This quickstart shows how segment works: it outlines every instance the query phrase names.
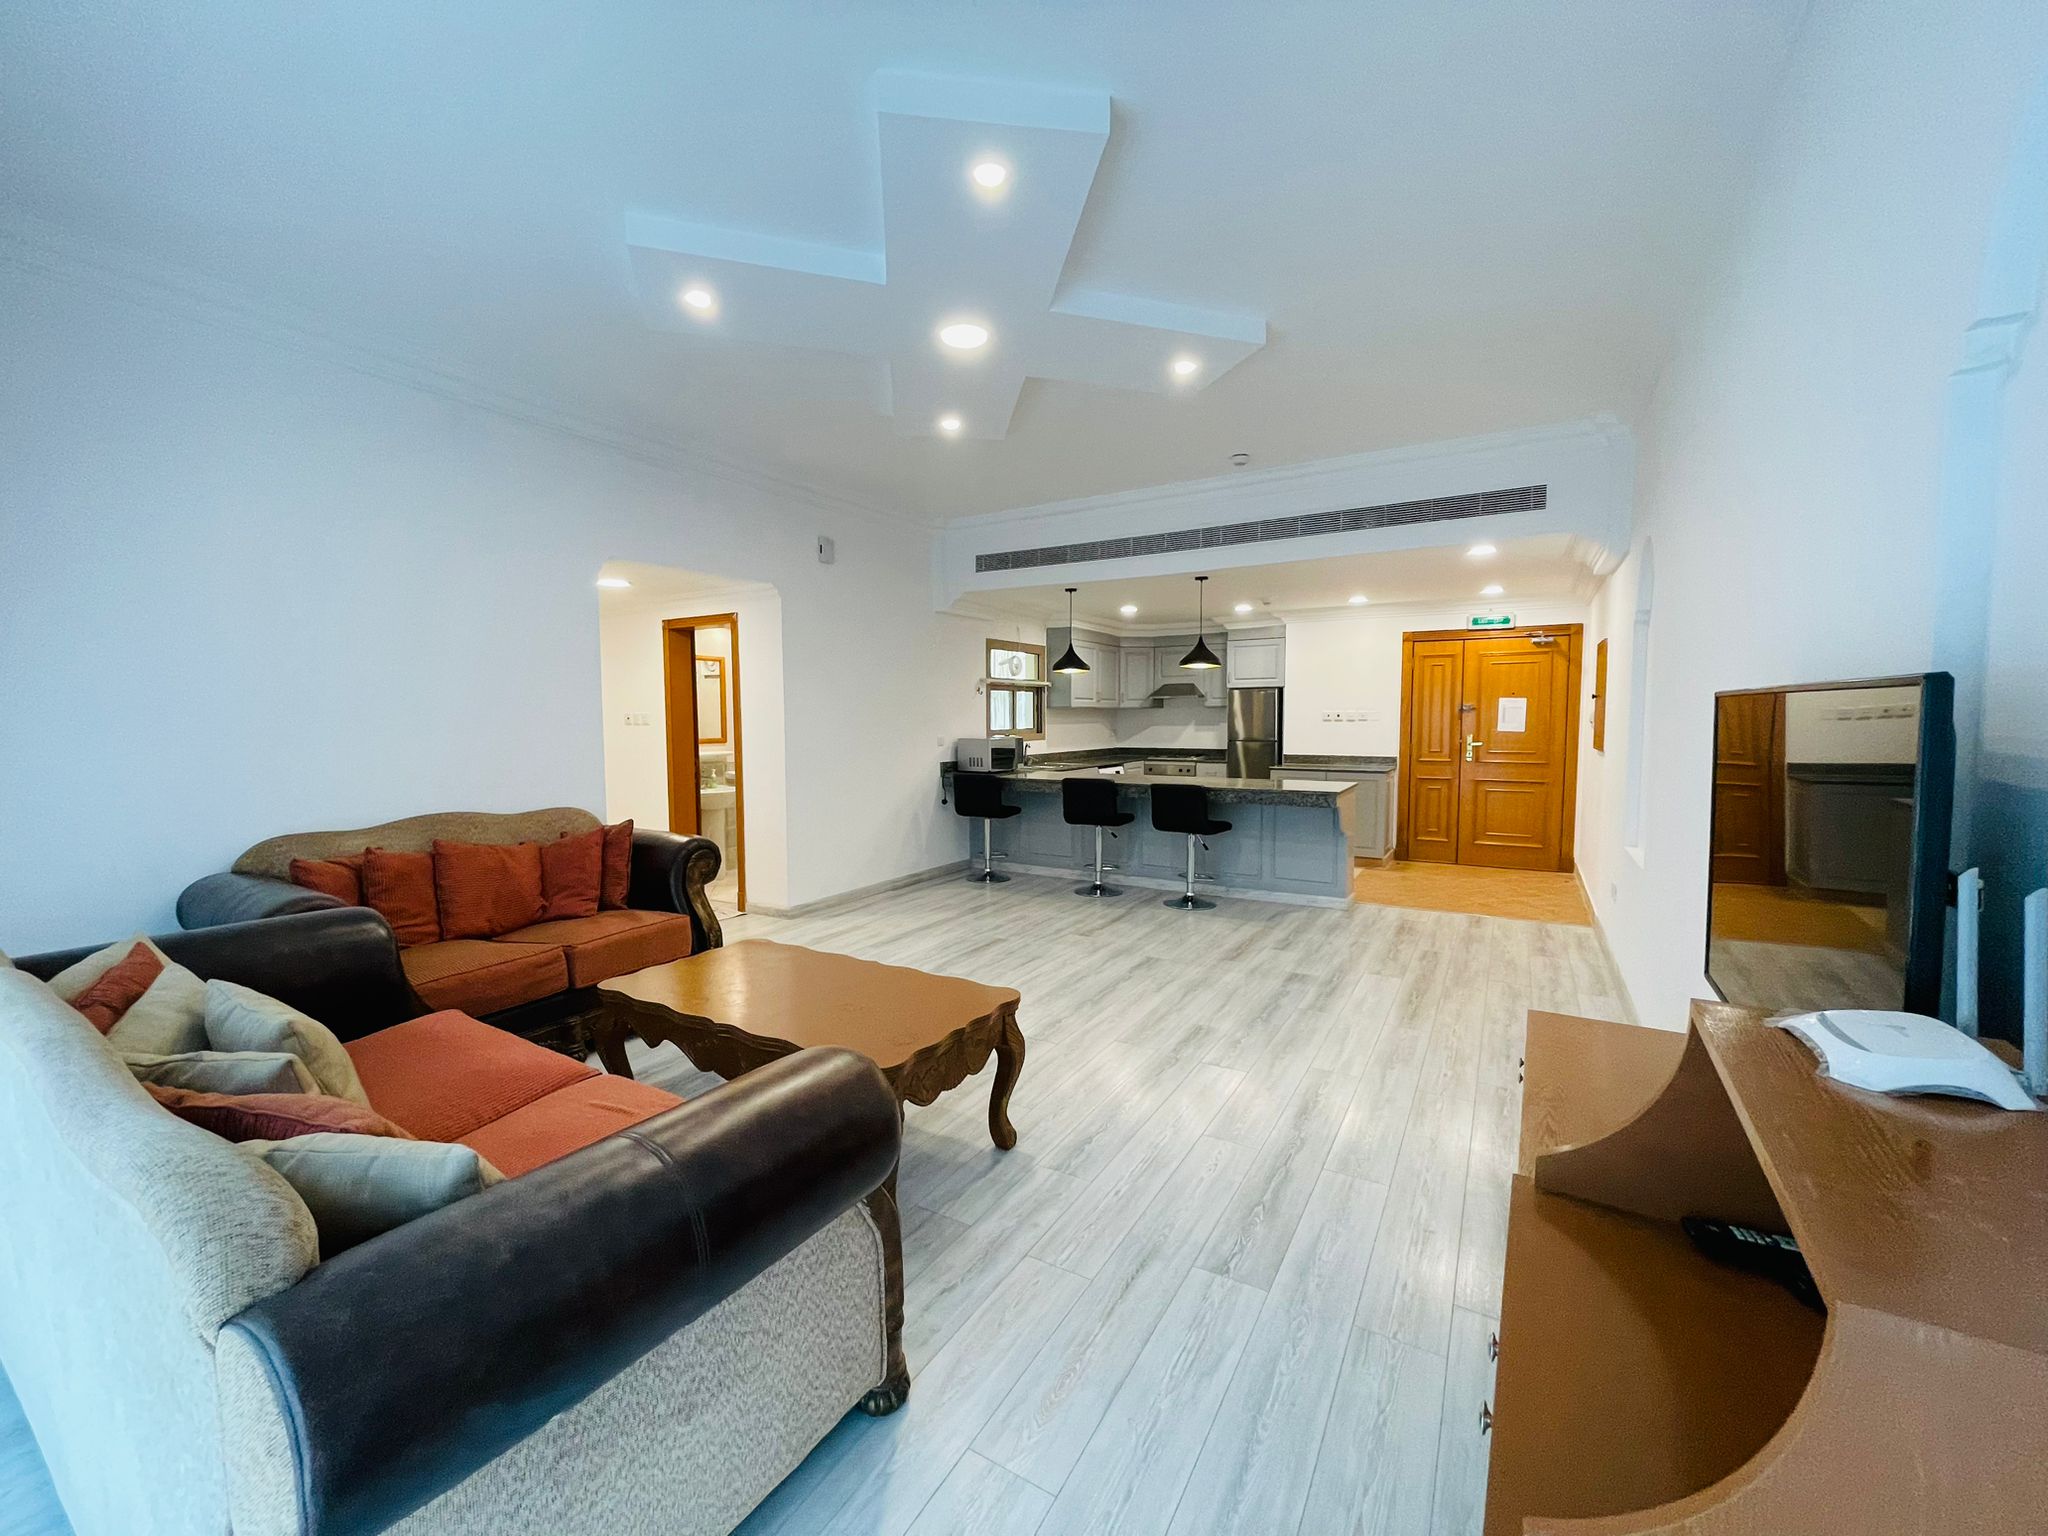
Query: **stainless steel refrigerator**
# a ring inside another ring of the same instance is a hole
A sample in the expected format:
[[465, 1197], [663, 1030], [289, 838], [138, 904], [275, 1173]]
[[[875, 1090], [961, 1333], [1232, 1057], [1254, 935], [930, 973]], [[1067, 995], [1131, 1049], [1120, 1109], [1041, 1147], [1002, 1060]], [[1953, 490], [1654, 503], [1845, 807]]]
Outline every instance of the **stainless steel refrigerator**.
[[1283, 689], [1275, 687], [1231, 689], [1229, 694], [1226, 772], [1229, 777], [1266, 779], [1281, 760]]

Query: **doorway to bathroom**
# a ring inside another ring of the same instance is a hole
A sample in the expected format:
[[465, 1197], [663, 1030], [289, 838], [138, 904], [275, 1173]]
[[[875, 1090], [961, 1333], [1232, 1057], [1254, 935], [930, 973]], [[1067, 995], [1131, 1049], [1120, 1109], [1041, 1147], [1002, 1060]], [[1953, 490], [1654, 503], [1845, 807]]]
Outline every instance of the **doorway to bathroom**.
[[725, 613], [663, 620], [664, 694], [666, 705], [669, 824], [671, 831], [705, 836], [720, 846], [722, 857], [721, 873], [708, 890], [715, 909], [726, 917], [746, 910], [743, 770], [737, 614]]

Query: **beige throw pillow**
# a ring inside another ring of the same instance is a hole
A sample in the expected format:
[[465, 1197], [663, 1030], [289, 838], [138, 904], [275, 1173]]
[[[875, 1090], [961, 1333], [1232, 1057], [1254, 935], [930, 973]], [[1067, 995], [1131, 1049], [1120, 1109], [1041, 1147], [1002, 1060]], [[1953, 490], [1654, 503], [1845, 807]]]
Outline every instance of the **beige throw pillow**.
[[99, 950], [50, 978], [49, 986], [65, 1003], [73, 1003], [108, 971], [127, 957], [137, 943], [145, 944], [164, 965], [161, 974], [107, 1032], [106, 1039], [116, 1052], [169, 1055], [204, 1049], [208, 1043], [204, 1019], [204, 984], [194, 973], [170, 960], [160, 948], [139, 935]]
[[476, 1152], [460, 1144], [398, 1140], [387, 1137], [322, 1132], [273, 1141], [255, 1140], [238, 1143], [239, 1149], [264, 1161], [291, 1184], [314, 1216], [323, 1259], [501, 1182], [502, 1174]]
[[204, 984], [204, 1032], [213, 1050], [225, 1052], [287, 1053], [299, 1058], [309, 1069], [320, 1092], [346, 1099], [365, 1108], [372, 1107], [352, 1060], [337, 1037], [322, 1024], [299, 1011], [252, 989], [216, 979]]
[[282, 1052], [230, 1052], [203, 1050], [171, 1055], [123, 1054], [124, 1062], [139, 1082], [200, 1092], [240, 1095], [270, 1093], [315, 1094], [323, 1091], [306, 1063], [295, 1055]]

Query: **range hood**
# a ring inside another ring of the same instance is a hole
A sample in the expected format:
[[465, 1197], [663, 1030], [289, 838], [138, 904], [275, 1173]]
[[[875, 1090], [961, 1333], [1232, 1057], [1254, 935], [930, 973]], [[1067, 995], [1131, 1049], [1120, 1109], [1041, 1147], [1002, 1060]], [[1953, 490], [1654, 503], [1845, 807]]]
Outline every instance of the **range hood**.
[[1195, 682], [1175, 680], [1162, 683], [1146, 698], [1148, 703], [1164, 703], [1171, 700], [1203, 698], [1203, 690]]

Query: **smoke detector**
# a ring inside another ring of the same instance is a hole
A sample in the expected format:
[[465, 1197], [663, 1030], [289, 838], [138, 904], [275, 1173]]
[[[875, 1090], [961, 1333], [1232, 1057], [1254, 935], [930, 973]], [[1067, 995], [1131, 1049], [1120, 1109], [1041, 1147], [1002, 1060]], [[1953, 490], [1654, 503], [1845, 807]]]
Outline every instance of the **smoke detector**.
[[1229, 462], [1235, 467], [1241, 468], [1247, 466], [1250, 462], [1250, 454], [1241, 451], [1231, 454]]

